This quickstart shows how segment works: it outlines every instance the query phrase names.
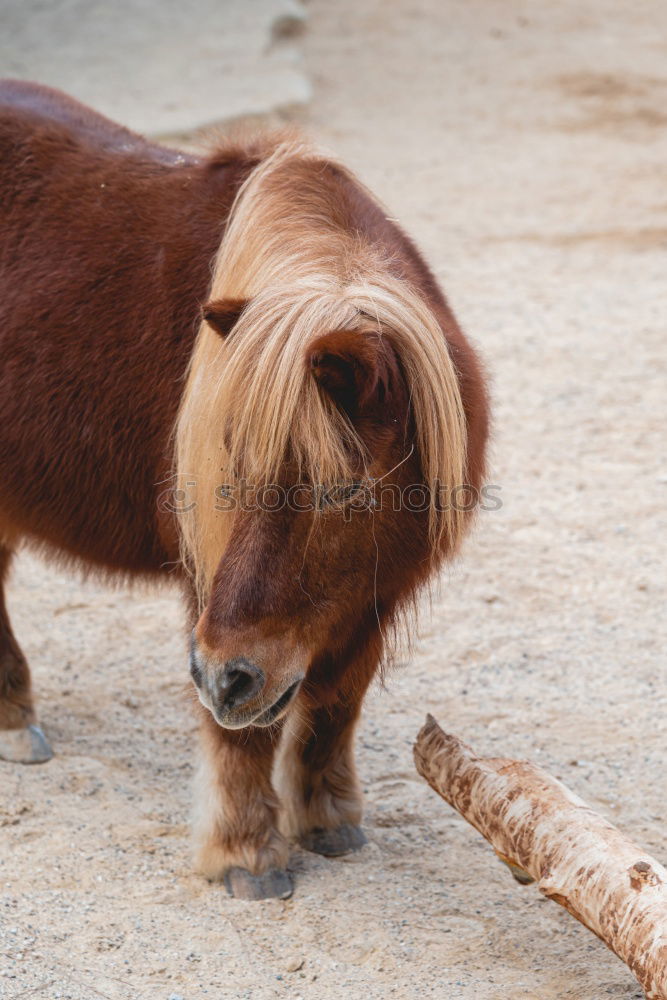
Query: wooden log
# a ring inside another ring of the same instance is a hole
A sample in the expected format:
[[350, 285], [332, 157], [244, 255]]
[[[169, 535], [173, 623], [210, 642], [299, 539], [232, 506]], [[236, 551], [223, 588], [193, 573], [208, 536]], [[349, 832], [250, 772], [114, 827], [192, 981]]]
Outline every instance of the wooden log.
[[650, 1000], [667, 1000], [667, 870], [561, 783], [539, 767], [528, 762], [499, 758], [480, 758], [456, 737], [445, 733], [430, 715], [419, 733], [414, 748], [415, 766], [431, 787], [483, 835], [520, 881], [536, 882], [541, 892], [561, 905], [599, 937], [631, 969]]

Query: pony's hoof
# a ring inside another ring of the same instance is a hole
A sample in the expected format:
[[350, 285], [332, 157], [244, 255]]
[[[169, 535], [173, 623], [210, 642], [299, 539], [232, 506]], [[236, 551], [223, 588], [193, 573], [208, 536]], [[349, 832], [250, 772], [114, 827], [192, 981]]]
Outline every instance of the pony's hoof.
[[271, 898], [287, 899], [292, 895], [293, 889], [292, 881], [286, 870], [273, 868], [260, 875], [254, 875], [244, 868], [234, 867], [227, 870], [224, 876], [224, 883], [229, 895], [239, 899], [256, 900]]
[[53, 752], [41, 728], [34, 723], [22, 729], [14, 730], [0, 730], [0, 759], [23, 764], [35, 764], [47, 762], [53, 757]]
[[341, 856], [359, 850], [367, 843], [367, 839], [360, 827], [352, 824], [344, 824], [336, 828], [330, 829], [316, 828], [303, 835], [299, 841], [301, 846], [306, 850], [330, 857]]

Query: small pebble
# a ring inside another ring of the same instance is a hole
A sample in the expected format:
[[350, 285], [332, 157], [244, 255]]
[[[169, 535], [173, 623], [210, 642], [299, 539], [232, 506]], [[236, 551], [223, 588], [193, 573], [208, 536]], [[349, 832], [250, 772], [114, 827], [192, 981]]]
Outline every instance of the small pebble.
[[303, 967], [304, 963], [304, 959], [297, 957], [292, 957], [287, 960], [285, 967], [286, 972], [295, 972], [299, 970]]

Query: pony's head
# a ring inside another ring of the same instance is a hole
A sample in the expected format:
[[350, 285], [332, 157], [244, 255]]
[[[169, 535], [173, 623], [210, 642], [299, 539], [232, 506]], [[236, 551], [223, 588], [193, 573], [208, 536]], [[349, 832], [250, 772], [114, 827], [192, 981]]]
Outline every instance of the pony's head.
[[269, 726], [286, 711], [300, 685], [313, 679], [334, 689], [342, 668], [372, 648], [380, 656], [384, 631], [438, 562], [457, 548], [467, 518], [451, 495], [465, 478], [465, 428], [458, 382], [443, 332], [425, 300], [396, 272], [387, 252], [340, 222], [339, 210], [325, 181], [321, 160], [293, 145], [279, 147], [254, 170], [237, 197], [215, 266], [212, 290], [194, 351], [176, 429], [176, 472], [180, 484], [193, 484], [192, 503], [179, 517], [184, 563], [192, 575], [202, 612], [192, 637], [191, 670], [202, 700], [223, 727]]

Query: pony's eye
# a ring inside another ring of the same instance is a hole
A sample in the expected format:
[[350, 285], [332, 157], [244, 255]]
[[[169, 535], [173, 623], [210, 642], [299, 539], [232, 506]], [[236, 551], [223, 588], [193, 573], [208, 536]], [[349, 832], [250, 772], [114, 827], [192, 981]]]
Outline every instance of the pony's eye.
[[357, 481], [347, 484], [339, 485], [329, 488], [322, 494], [323, 506], [336, 507], [342, 506], [355, 498], [362, 492], [364, 485], [361, 481]]
[[354, 482], [344, 487], [341, 487], [340, 494], [340, 502], [345, 502], [350, 500], [360, 493], [363, 488], [363, 484], [360, 482]]

